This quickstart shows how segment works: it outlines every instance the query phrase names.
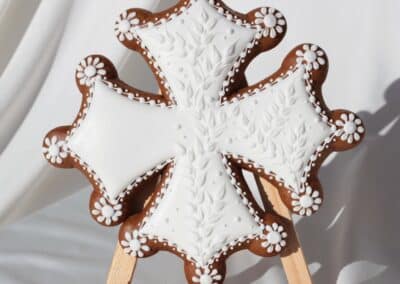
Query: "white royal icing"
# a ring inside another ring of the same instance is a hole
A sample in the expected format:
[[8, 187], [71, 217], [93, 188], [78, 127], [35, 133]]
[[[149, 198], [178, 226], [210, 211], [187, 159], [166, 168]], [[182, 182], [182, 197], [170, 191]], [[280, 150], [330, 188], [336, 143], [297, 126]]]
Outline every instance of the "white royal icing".
[[[309, 70], [323, 64], [318, 58], [320, 50], [313, 47], [298, 51], [298, 65], [279, 79], [230, 102], [221, 103], [221, 97], [228, 88], [230, 81], [249, 49], [253, 48], [260, 36], [273, 36], [272, 28], [279, 33], [278, 27], [285, 24], [274, 10], [265, 10], [263, 21], [269, 30], [261, 30], [258, 25], [243, 24], [229, 17], [205, 0], [194, 1], [180, 14], [154, 24], [149, 23], [133, 30], [135, 15], [124, 14], [118, 24], [119, 39], [135, 37], [141, 40], [145, 53], [159, 73], [176, 104], [168, 107], [162, 106], [154, 101], [136, 100], [134, 95], [115, 88], [111, 82], [96, 81], [85, 115], [76, 125], [67, 141], [70, 153], [94, 174], [106, 196], [112, 200], [124, 197], [124, 191], [140, 180], [145, 172], [169, 162], [173, 164], [170, 177], [138, 230], [127, 234], [122, 244], [126, 252], [141, 257], [149, 248], [146, 243], [150, 239], [168, 243], [199, 266], [204, 268], [232, 247], [247, 240], [258, 238], [263, 240], [263, 246], [268, 253], [282, 251], [287, 235], [278, 224], [265, 227], [262, 220], [241, 188], [224, 155], [232, 156], [244, 162], [252, 162], [254, 167], [274, 177], [296, 192], [300, 192], [316, 157], [333, 138], [339, 135], [316, 103], [308, 80]], [[207, 283], [211, 280], [218, 280], [219, 275], [202, 269], [192, 281], [196, 283]], [[308, 51], [313, 52], [316, 57], [303, 53]], [[111, 208], [107, 209], [107, 216], [111, 216]], [[124, 17], [128, 21], [121, 23]], [[274, 21], [269, 15], [276, 17]]]
[[68, 139], [68, 145], [71, 151], [79, 156], [80, 160], [84, 161], [94, 169], [97, 175], [101, 180], [105, 190], [111, 199], [116, 199], [121, 192], [131, 183], [134, 178], [141, 175], [163, 161], [170, 159], [174, 156], [174, 143], [177, 130], [167, 126], [177, 123], [176, 113], [157, 107], [135, 101], [119, 95], [101, 81], [97, 81], [94, 87], [94, 95], [85, 118]]

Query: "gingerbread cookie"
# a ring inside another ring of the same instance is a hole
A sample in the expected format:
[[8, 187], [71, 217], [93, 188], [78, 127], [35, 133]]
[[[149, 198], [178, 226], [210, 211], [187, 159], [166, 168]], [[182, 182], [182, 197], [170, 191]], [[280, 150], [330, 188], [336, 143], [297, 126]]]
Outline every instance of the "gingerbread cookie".
[[[324, 50], [312, 44], [301, 44], [289, 53], [279, 70], [264, 80], [252, 86], [247, 85], [244, 72], [252, 59], [262, 52], [272, 49], [283, 39], [286, 31], [286, 20], [280, 12], [272, 8], [260, 8], [243, 15], [232, 10], [219, 0], [182, 0], [175, 6], [161, 13], [154, 14], [140, 9], [132, 9], [123, 13], [116, 22], [115, 31], [117, 37], [125, 46], [143, 55], [157, 79], [162, 94], [151, 94], [134, 88], [121, 81], [112, 63], [101, 55], [91, 55], [80, 63], [76, 73], [76, 81], [83, 98], [79, 113], [72, 125], [54, 129], [44, 138], [43, 148], [45, 156], [50, 163], [58, 167], [79, 169], [90, 181], [94, 189], [90, 203], [91, 212], [96, 221], [107, 226], [123, 224], [120, 231], [120, 242], [126, 253], [136, 257], [148, 257], [161, 250], [167, 250], [184, 259], [188, 283], [215, 284], [223, 283], [226, 271], [225, 261], [231, 254], [246, 248], [259, 256], [279, 255], [291, 240], [287, 221], [268, 210], [262, 209], [254, 199], [242, 175], [242, 170], [246, 169], [268, 180], [279, 189], [282, 199], [293, 213], [309, 216], [318, 210], [322, 203], [322, 191], [316, 172], [330, 152], [350, 149], [360, 142], [364, 134], [362, 122], [355, 114], [342, 110], [330, 111], [323, 101], [321, 87], [328, 72], [328, 61]], [[144, 185], [150, 180], [156, 181], [149, 203], [139, 213], [132, 204], [143, 192]]]

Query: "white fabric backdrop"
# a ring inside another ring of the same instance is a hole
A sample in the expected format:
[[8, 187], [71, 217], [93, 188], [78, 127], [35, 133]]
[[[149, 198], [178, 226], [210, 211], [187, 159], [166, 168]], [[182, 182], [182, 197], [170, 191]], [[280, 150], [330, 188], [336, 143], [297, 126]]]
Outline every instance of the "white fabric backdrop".
[[[0, 283], [74, 283], [103, 283], [105, 278], [116, 240], [116, 229], [103, 228], [91, 221], [87, 208], [90, 189], [86, 181], [77, 172], [53, 169], [42, 159], [40, 146], [43, 135], [55, 126], [70, 123], [80, 103], [80, 97], [73, 80], [75, 64], [89, 53], [101, 53], [112, 59], [122, 72], [122, 78], [134, 85], [154, 91], [153, 79], [148, 71], [143, 72], [144, 61], [121, 46], [113, 36], [112, 24], [120, 11], [133, 6], [155, 9], [159, 1], [155, 0], [41, 0], [0, 0], [0, 222], [5, 225], [0, 231]], [[303, 42], [313, 42], [322, 46], [329, 54], [331, 70], [323, 91], [330, 108], [345, 108], [357, 111], [366, 123], [368, 134], [363, 144], [356, 150], [338, 155], [324, 166], [320, 174], [326, 196], [325, 204], [320, 213], [310, 218], [297, 219], [297, 228], [316, 283], [352, 284], [357, 283], [397, 283], [400, 275], [400, 231], [397, 227], [400, 198], [397, 183], [400, 133], [399, 113], [400, 107], [400, 35], [398, 31], [400, 2], [396, 0], [355, 0], [351, 1], [227, 0], [227, 4], [244, 11], [263, 5], [279, 8], [288, 19], [289, 29], [287, 36], [280, 46], [273, 51], [258, 57], [248, 71], [249, 82], [253, 82], [271, 73], [293, 46]], [[262, 283], [286, 283], [280, 264], [278, 259], [261, 259], [247, 253], [239, 253], [230, 260], [227, 284]], [[181, 261], [172, 256], [162, 253], [152, 258], [141, 261], [135, 279], [137, 284], [162, 283], [184, 283]], [[174, 0], [162, 0], [162, 7], [168, 6]], [[53, 203], [50, 207], [36, 211]]]

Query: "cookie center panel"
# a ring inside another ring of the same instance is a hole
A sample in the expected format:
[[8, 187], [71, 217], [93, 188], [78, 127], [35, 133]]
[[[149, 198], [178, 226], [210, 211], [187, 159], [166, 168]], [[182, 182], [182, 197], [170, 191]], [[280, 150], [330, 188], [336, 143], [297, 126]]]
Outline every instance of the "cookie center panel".
[[136, 32], [151, 53], [165, 78], [178, 107], [183, 108], [196, 103], [196, 99], [202, 97], [208, 102], [219, 102], [224, 80], [242, 52], [255, 37], [257, 30], [244, 27], [234, 23], [221, 14], [205, 0], [192, 1], [191, 6], [183, 13], [163, 24], [139, 29]]
[[226, 113], [231, 113], [229, 127], [226, 131], [226, 138], [221, 140], [223, 149], [233, 154], [242, 156], [255, 162], [267, 172], [272, 173], [279, 179], [284, 181], [285, 185], [295, 190], [299, 190], [301, 186], [303, 177], [309, 162], [316, 151], [330, 136], [334, 131], [319, 113], [321, 109], [318, 105], [314, 104], [315, 98], [307, 92], [304, 67], [299, 69], [274, 85], [268, 87], [241, 101], [223, 106]]
[[183, 250], [187, 256], [201, 266], [205, 266], [210, 261], [217, 256], [222, 249], [240, 238], [254, 237], [261, 233], [261, 229], [238, 193], [230, 178], [220, 154], [211, 152], [205, 153], [200, 153], [190, 149], [187, 154], [177, 159], [171, 180], [168, 186], [166, 194], [141, 230], [143, 234], [166, 240], [169, 244], [174, 244], [179, 250]]

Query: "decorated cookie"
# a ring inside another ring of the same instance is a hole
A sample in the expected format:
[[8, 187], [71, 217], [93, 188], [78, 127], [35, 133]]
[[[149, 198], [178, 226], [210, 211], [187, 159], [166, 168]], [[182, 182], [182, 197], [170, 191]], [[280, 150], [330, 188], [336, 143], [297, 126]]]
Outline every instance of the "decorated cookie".
[[[323, 101], [321, 87], [328, 72], [328, 61], [325, 51], [313, 44], [300, 44], [287, 55], [278, 71], [255, 85], [248, 86], [244, 73], [250, 62], [258, 55], [275, 47], [284, 37], [287, 26], [285, 18], [278, 10], [271, 8], [260, 8], [243, 15], [232, 10], [219, 0], [182, 0], [176, 6], [157, 14], [138, 9], [132, 9], [122, 13], [115, 23], [115, 35], [127, 47], [143, 55], [158, 80], [160, 94], [153, 94], [136, 89], [121, 81], [112, 63], [102, 55], [90, 55], [79, 64], [76, 74], [76, 83], [82, 95], [82, 105], [72, 125], [54, 129], [44, 138], [43, 151], [46, 159], [55, 166], [63, 168], [77, 168], [89, 179], [94, 189], [90, 203], [91, 213], [96, 221], [107, 226], [122, 224], [119, 236], [121, 245], [127, 254], [137, 257], [148, 257], [161, 250], [170, 251], [183, 259], [188, 283], [215, 284], [223, 283], [226, 271], [225, 260], [233, 253], [246, 249], [260, 256], [271, 256], [282, 253], [290, 243], [291, 232], [286, 220], [257, 204], [242, 175], [243, 168], [266, 179], [279, 189], [282, 200], [293, 213], [309, 216], [321, 208], [323, 196], [316, 172], [330, 152], [350, 149], [360, 143], [364, 135], [364, 128], [360, 119], [353, 113], [343, 110], [330, 111]], [[132, 205], [139, 198], [143, 198], [144, 186], [150, 180], [156, 180], [147, 205], [141, 210]]]

